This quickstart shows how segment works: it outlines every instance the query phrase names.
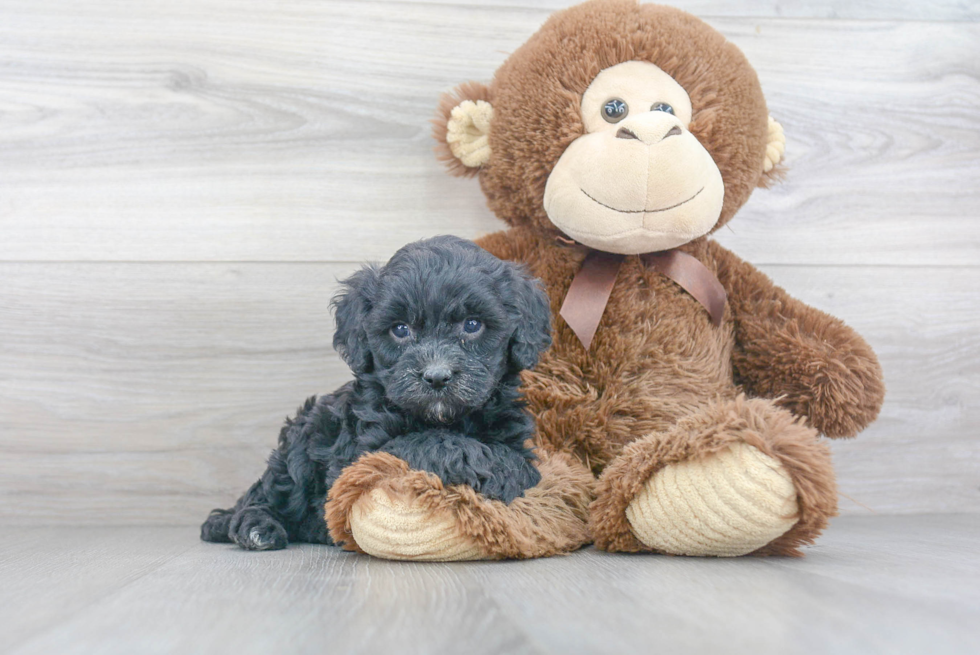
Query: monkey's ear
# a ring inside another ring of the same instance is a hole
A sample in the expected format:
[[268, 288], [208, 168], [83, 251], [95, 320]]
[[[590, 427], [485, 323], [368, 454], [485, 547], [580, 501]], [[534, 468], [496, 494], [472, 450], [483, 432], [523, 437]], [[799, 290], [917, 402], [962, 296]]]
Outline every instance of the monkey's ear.
[[446, 164], [450, 173], [459, 176], [473, 176], [490, 160], [491, 152], [488, 140], [493, 116], [493, 108], [490, 102], [490, 91], [486, 85], [475, 82], [467, 82], [442, 96], [436, 116], [433, 120], [433, 134], [437, 141], [436, 151], [438, 159]]
[[777, 122], [770, 115], [768, 119], [768, 136], [765, 157], [763, 167], [763, 175], [760, 181], [760, 186], [767, 186], [772, 182], [780, 179], [781, 173], [781, 167], [776, 166], [782, 161], [785, 150], [785, 136], [782, 126]]
[[371, 371], [373, 362], [367, 336], [366, 319], [376, 296], [380, 275], [378, 267], [370, 265], [361, 269], [342, 282], [342, 289], [332, 298], [331, 305], [335, 312], [336, 330], [333, 340], [334, 347], [357, 376]]

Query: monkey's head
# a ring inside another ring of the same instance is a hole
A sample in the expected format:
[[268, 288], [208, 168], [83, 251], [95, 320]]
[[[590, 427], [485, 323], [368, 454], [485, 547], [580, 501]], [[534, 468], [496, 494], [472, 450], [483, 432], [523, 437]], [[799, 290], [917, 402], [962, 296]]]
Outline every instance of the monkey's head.
[[469, 82], [443, 97], [435, 129], [440, 155], [455, 175], [478, 175], [490, 209], [506, 222], [563, 235], [600, 250], [628, 255], [670, 249], [712, 232], [731, 219], [756, 187], [767, 184], [783, 151], [782, 129], [769, 116], [757, 76], [742, 53], [711, 27], [686, 12], [658, 5], [638, 5], [634, 0], [595, 0], [557, 13], [501, 66], [490, 85]]

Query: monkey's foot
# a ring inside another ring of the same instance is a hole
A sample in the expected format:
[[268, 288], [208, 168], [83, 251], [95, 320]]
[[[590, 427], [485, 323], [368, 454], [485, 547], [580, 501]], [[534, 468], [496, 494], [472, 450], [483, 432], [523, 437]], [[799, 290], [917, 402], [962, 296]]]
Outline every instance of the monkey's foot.
[[413, 498], [401, 496], [393, 498], [381, 489], [375, 488], [354, 503], [349, 518], [351, 534], [357, 545], [365, 552], [378, 558], [404, 560], [457, 561], [487, 559], [488, 555], [478, 542], [470, 539], [460, 531], [457, 523], [449, 513], [435, 511], [421, 503], [413, 503]]
[[649, 551], [690, 556], [801, 555], [800, 547], [812, 543], [836, 512], [837, 495], [829, 448], [819, 438], [815, 430], [768, 399], [739, 398], [718, 401], [685, 418], [668, 431], [650, 434], [629, 444], [603, 472], [598, 482], [590, 523], [597, 548], [613, 551]]
[[443, 561], [541, 557], [576, 549], [588, 543], [587, 516], [594, 480], [587, 470], [569, 457], [543, 454], [539, 463], [543, 481], [509, 504], [486, 499], [465, 485], [444, 486], [437, 476], [410, 468], [403, 460], [386, 453], [367, 453], [344, 471], [332, 487], [326, 507], [326, 515], [331, 537], [345, 548], [388, 559]]
[[626, 509], [626, 515], [634, 533], [643, 544], [658, 551], [671, 554], [706, 556], [738, 556], [756, 551], [787, 532], [798, 520], [797, 492], [787, 471], [779, 461], [742, 442], [697, 461], [686, 460], [663, 467], [648, 480]]

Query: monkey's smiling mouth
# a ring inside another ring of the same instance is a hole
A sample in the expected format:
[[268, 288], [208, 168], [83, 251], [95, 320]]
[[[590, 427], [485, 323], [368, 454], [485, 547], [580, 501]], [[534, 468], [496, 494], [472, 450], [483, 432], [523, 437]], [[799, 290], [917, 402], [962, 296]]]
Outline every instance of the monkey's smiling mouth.
[[686, 200], [668, 207], [657, 209], [627, 210], [621, 210], [603, 203], [587, 193], [584, 189], [580, 188], [583, 194], [587, 196], [591, 200], [599, 205], [620, 213], [631, 214], [645, 214], [662, 212], [670, 210], [685, 204], [697, 197], [705, 188], [703, 185], [696, 193]]

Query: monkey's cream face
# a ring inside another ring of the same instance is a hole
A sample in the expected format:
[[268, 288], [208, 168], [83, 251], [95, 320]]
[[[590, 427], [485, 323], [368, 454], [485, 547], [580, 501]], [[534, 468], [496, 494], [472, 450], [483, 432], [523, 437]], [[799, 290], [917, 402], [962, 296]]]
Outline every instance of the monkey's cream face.
[[631, 60], [601, 71], [583, 95], [581, 108], [586, 134], [576, 139], [564, 152], [547, 180], [543, 203], [549, 219], [569, 237], [598, 250], [623, 254], [654, 252], [674, 248], [709, 232], [720, 217], [724, 195], [722, 175], [708, 152], [688, 130], [692, 115], [691, 99], [682, 87], [655, 64]]

